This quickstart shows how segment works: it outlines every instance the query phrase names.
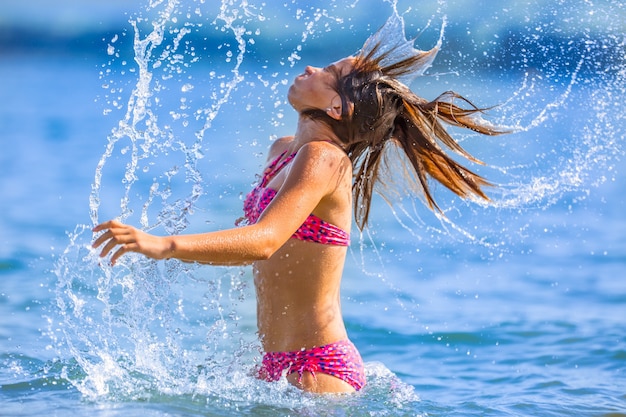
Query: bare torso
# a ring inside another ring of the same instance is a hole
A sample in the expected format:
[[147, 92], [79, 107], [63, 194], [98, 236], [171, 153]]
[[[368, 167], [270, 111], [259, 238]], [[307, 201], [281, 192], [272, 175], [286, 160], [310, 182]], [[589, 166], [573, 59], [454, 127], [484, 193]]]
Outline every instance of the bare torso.
[[340, 282], [346, 251], [346, 247], [333, 247], [290, 239], [271, 259], [254, 263], [254, 279], [257, 295], [257, 306], [259, 335], [265, 351], [294, 351], [328, 344], [347, 337], [341, 314], [340, 301]]
[[[257, 296], [257, 314], [259, 336], [265, 352], [292, 351], [325, 345], [348, 337], [346, 332], [341, 313], [340, 296], [340, 284], [347, 251], [347, 247], [321, 244], [290, 238], [270, 259], [255, 262], [253, 266], [254, 279]], [[334, 180], [336, 184], [333, 189], [319, 204], [312, 213], [346, 231], [350, 231], [351, 215], [351, 166], [347, 157], [342, 154], [343, 164], [348, 164]], [[270, 155], [271, 160], [290, 147], [292, 141], [288, 137], [273, 146]], [[274, 177], [267, 186], [279, 190], [288, 174], [288, 166]], [[339, 149], [330, 148], [330, 152], [344, 152]]]

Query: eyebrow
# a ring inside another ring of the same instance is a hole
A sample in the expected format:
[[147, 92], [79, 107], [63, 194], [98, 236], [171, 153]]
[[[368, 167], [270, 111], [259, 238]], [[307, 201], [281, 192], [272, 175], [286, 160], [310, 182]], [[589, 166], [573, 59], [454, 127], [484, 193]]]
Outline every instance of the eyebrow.
[[332, 75], [332, 76], [335, 81], [335, 83], [339, 82], [342, 78], [343, 76], [340, 69], [339, 69], [337, 65], [333, 63], [323, 68], [324, 71]]
[[332, 74], [338, 80], [347, 75], [342, 72], [342, 70], [337, 64], [333, 63], [324, 68], [324, 70]]

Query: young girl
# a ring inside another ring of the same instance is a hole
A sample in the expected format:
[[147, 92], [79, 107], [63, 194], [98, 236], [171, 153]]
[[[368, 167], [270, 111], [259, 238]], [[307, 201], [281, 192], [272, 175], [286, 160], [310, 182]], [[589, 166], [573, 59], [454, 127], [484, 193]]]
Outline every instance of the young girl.
[[[324, 68], [306, 67], [305, 72], [296, 77], [288, 92], [289, 102], [299, 115], [295, 136], [280, 138], [271, 146], [267, 166], [260, 181], [247, 196], [244, 203], [244, 225], [233, 229], [199, 234], [156, 237], [114, 220], [97, 225], [93, 232], [104, 232], [95, 239], [94, 247], [102, 246], [101, 257], [112, 253], [111, 264], [127, 252], [137, 252], [155, 259], [171, 258], [214, 265], [252, 265], [258, 304], [258, 333], [265, 353], [258, 374], [261, 379], [276, 381], [285, 373], [290, 383], [310, 392], [350, 392], [361, 389], [365, 384], [363, 361], [347, 335], [340, 308], [340, 283], [348, 246], [353, 210], [357, 225], [361, 230], [367, 223], [372, 195], [386, 147], [395, 145], [403, 151], [429, 207], [438, 210], [429, 187], [429, 180], [434, 179], [462, 197], [487, 198], [482, 189], [486, 181], [449, 157], [441, 148], [441, 144], [475, 162], [443, 128], [441, 121], [485, 134], [502, 133], [481, 123], [478, 114], [482, 111], [451, 91], [430, 102], [415, 95], [399, 80], [404, 76], [422, 72], [429, 66], [439, 47], [426, 52], [411, 48], [407, 54], [406, 44], [383, 45], [376, 35], [369, 39], [360, 53], [340, 60]], [[455, 98], [469, 105], [467, 110], [454, 104]]]

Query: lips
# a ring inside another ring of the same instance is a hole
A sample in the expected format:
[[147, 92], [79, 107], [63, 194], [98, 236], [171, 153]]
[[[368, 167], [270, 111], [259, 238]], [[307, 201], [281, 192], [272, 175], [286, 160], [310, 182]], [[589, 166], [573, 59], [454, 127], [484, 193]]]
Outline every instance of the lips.
[[303, 80], [308, 78], [311, 74], [304, 72], [306, 73], [301, 74], [296, 77], [296, 80]]
[[298, 78], [306, 78], [313, 74], [313, 72], [310, 66], [307, 66], [304, 71]]

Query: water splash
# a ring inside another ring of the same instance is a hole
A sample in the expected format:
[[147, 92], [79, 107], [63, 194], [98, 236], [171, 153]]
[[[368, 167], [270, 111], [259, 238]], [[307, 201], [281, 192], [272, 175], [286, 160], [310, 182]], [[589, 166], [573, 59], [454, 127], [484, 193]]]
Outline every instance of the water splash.
[[[206, 192], [208, 177], [201, 167], [215, 141], [225, 139], [213, 129], [227, 107], [241, 99], [238, 116], [262, 111], [272, 128], [286, 127], [283, 95], [292, 69], [307, 55], [306, 47], [329, 32], [347, 45], [330, 58], [326, 47], [322, 59], [336, 60], [357, 50], [346, 43], [352, 38], [366, 38], [352, 12], [379, 7], [389, 11], [371, 29], [378, 27], [396, 6], [407, 21], [419, 11], [408, 11], [401, 1], [345, 4], [332, 1], [326, 9], [295, 1], [279, 12], [262, 3], [224, 0], [209, 11], [206, 2], [169, 1], [151, 1], [143, 12], [131, 21], [132, 36], [122, 33], [108, 40], [107, 55], [112, 59], [102, 70], [106, 117], [120, 116], [97, 166], [89, 205], [91, 223], [114, 216], [139, 224], [142, 228], [172, 234], [186, 231]], [[557, 46], [545, 43], [530, 26], [496, 43], [470, 43], [470, 50], [445, 54], [459, 34], [453, 7], [440, 2], [427, 20], [422, 13], [416, 20], [442, 21], [447, 14], [449, 25], [433, 76], [416, 81], [415, 88], [440, 91], [449, 85], [480, 104], [504, 103], [492, 113], [493, 123], [509, 125], [518, 133], [502, 138], [485, 139], [461, 133], [464, 145], [485, 144], [476, 153], [491, 164], [485, 175], [499, 182], [491, 205], [450, 203], [445, 217], [431, 218], [413, 196], [400, 195], [391, 222], [399, 223], [411, 238], [409, 252], [421, 245], [437, 245], [446, 240], [472, 242], [490, 250], [506, 248], [526, 226], [509, 235], [508, 212], [542, 209], [559, 201], [568, 192], [584, 199], [594, 186], [618, 176], [617, 163], [622, 156], [624, 71], [624, 39], [619, 27], [587, 12], [599, 10], [588, 3], [577, 18], [580, 26], [605, 25], [604, 33], [586, 32], [582, 49], [576, 49], [575, 34], [564, 34]], [[171, 261], [156, 263], [129, 254], [115, 270], [103, 265], [90, 248], [90, 226], [77, 226], [56, 266], [59, 319], [52, 322], [50, 332], [58, 350], [68, 349], [72, 360], [66, 364], [65, 377], [89, 399], [145, 399], [169, 394], [233, 410], [263, 407], [294, 410], [333, 408], [336, 404], [301, 396], [286, 385], [261, 384], [249, 375], [259, 348], [254, 336], [249, 278], [239, 270], [200, 268]], [[398, 403], [412, 409], [406, 415], [414, 415], [419, 399], [411, 387], [398, 381], [385, 369], [368, 363], [370, 385], [364, 396], [343, 405], [348, 409], [367, 410], [382, 400], [377, 416], [396, 412]], [[372, 229], [358, 250], [357, 263], [369, 275], [379, 278], [411, 320], [418, 320], [417, 308], [389, 271], [378, 273], [392, 245], [383, 246], [385, 235]], [[573, 20], [569, 10], [524, 10], [528, 21], [535, 22], [546, 13]], [[579, 109], [578, 102], [587, 104], [576, 126], [562, 127], [563, 113]], [[482, 215], [494, 223], [482, 229], [475, 226]], [[243, 99], [236, 96], [242, 86], [255, 92]], [[382, 206], [374, 211], [385, 217], [390, 211]], [[251, 60], [260, 69], [258, 74], [245, 64]], [[261, 49], [272, 49], [272, 56], [262, 55]], [[206, 31], [217, 33], [216, 41], [206, 35]], [[471, 84], [470, 92], [455, 87]], [[244, 123], [231, 116], [230, 124]], [[618, 2], [608, 2], [609, 13]], [[612, 62], [607, 66], [598, 66], [596, 62]], [[465, 82], [466, 74], [476, 78]]]
[[[422, 270], [422, 259], [431, 255], [458, 266], [467, 256], [482, 259], [486, 264], [499, 262], [508, 255], [527, 251], [526, 243], [546, 231], [540, 214], [549, 210], [562, 211], [564, 218], [593, 197], [596, 187], [624, 176], [619, 167], [625, 151], [622, 139], [625, 135], [624, 111], [626, 38], [622, 32], [623, 19], [614, 19], [624, 11], [620, 2], [569, 4], [565, 7], [518, 5], [495, 3], [484, 10], [481, 18], [492, 22], [488, 32], [475, 27], [462, 29], [467, 20], [459, 14], [465, 2], [440, 2], [436, 15], [448, 22], [442, 48], [429, 75], [416, 79], [411, 87], [427, 98], [433, 98], [447, 88], [457, 91], [480, 106], [497, 105], [485, 115], [489, 123], [510, 128], [512, 134], [491, 138], [453, 129], [454, 134], [472, 154], [487, 162], [487, 167], [472, 167], [497, 185], [487, 191], [492, 200], [462, 202], [445, 189], [437, 189], [437, 199], [444, 208], [444, 215], [430, 213], [418, 198], [403, 191], [414, 187], [395, 176], [391, 189], [386, 188], [372, 210], [372, 228], [362, 235], [354, 257], [360, 275], [374, 278], [376, 293], [384, 291], [394, 302], [393, 308], [408, 321], [398, 326], [398, 331], [429, 332], [431, 326], [420, 311], [419, 283], [440, 272]], [[574, 29], [561, 27], [562, 22], [576, 23]], [[400, 228], [405, 232], [403, 236], [387, 233]], [[391, 155], [390, 160], [401, 161], [401, 156]], [[467, 36], [463, 44], [454, 41]], [[395, 164], [396, 173], [404, 171]], [[403, 265], [397, 271], [394, 263]]]
[[[263, 69], [258, 76], [243, 68], [260, 34], [271, 29], [263, 7], [244, 0], [224, 0], [210, 13], [204, 1], [150, 1], [143, 11], [131, 20], [132, 36], [125, 32], [108, 39], [107, 54], [111, 59], [100, 72], [105, 93], [104, 114], [109, 117], [119, 114], [119, 121], [107, 139], [106, 147], [96, 167], [89, 203], [91, 225], [79, 225], [69, 236], [69, 244], [56, 263], [58, 319], [51, 319], [49, 333], [60, 356], [70, 355], [62, 375], [89, 400], [142, 400], [165, 395], [189, 396], [229, 408], [269, 406], [292, 408], [303, 404], [302, 394], [286, 384], [268, 385], [251, 376], [260, 350], [256, 336], [249, 273], [244, 270], [223, 268], [202, 268], [172, 260], [157, 262], [132, 254], [123, 257], [113, 269], [90, 248], [92, 226], [109, 217], [136, 223], [143, 229], [173, 235], [187, 230], [208, 186], [200, 166], [217, 133], [212, 125], [223, 116], [225, 106], [232, 106], [241, 84], [256, 89], [259, 101], [266, 91], [274, 126], [284, 123], [276, 115], [286, 103], [276, 98], [288, 84], [276, 71], [269, 82]], [[295, 65], [304, 44], [319, 32], [317, 25], [342, 24], [343, 19], [334, 17], [330, 10], [295, 6], [293, 20], [302, 27], [295, 46], [289, 42], [282, 53], [274, 53], [272, 66]], [[368, 365], [375, 381], [371, 387], [410, 401], [416, 399], [411, 387], [396, 380], [394, 375]], [[304, 404], [318, 410], [327, 403], [312, 399]], [[124, 105], [124, 90], [130, 90]]]
[[[505, 220], [480, 232], [475, 232], [476, 225], [484, 226], [481, 217], [509, 219], [512, 212], [530, 210], [544, 210], [568, 196], [579, 202], [588, 197], [596, 187], [607, 181], [614, 181], [618, 171], [616, 166], [625, 153], [620, 139], [624, 134], [624, 103], [620, 98], [626, 90], [624, 75], [625, 59], [625, 39], [617, 18], [622, 7], [618, 2], [608, 2], [598, 5], [589, 2], [560, 8], [534, 9], [529, 6], [509, 7], [505, 5], [489, 7], [483, 12], [496, 23], [490, 40], [485, 33], [466, 33], [476, 39], [474, 49], [455, 51], [462, 59], [438, 57], [455, 71], [451, 73], [438, 73], [435, 68], [436, 80], [430, 84], [439, 91], [447, 85], [481, 106], [496, 105], [488, 114], [487, 122], [509, 129], [511, 134], [490, 139], [458, 130], [453, 133], [488, 165], [474, 168], [497, 185], [489, 191], [491, 202], [473, 201], [467, 206], [442, 189], [440, 194], [442, 201], [448, 201], [444, 216], [425, 217], [418, 214], [424, 207], [414, 204], [414, 198], [401, 193], [389, 194], [395, 206], [391, 214], [414, 236], [435, 233], [443, 238], [472, 243], [490, 248], [507, 246], [516, 239], [516, 235], [501, 235], [497, 229]], [[453, 21], [455, 4], [441, 4], [437, 12], [448, 15], [448, 20]], [[576, 22], [575, 29], [562, 27], [563, 22]], [[568, 122], [572, 113], [577, 114], [575, 127]], [[454, 36], [462, 32], [450, 25]], [[514, 23], [512, 19], [520, 19], [524, 24]]]
[[[82, 370], [81, 377], [71, 380], [81, 392], [91, 398], [112, 395], [142, 396], [154, 390], [160, 392], [175, 391], [198, 377], [196, 366], [202, 362], [204, 370], [235, 363], [236, 358], [254, 350], [240, 335], [237, 307], [246, 297], [247, 286], [241, 273], [217, 269], [202, 273], [195, 267], [170, 260], [160, 264], [135, 256], [128, 257], [115, 269], [101, 263], [89, 244], [91, 237], [88, 226], [80, 226], [70, 236], [70, 244], [56, 265], [57, 284], [57, 302], [63, 322], [59, 324], [71, 354]], [[168, 234], [180, 233], [188, 227], [188, 218], [203, 193], [203, 179], [197, 164], [203, 157], [203, 140], [223, 105], [244, 78], [239, 72], [246, 50], [247, 39], [243, 29], [256, 15], [249, 13], [247, 2], [224, 1], [212, 24], [220, 31], [229, 33], [238, 46], [232, 67], [223, 75], [210, 104], [191, 115], [187, 97], [194, 87], [190, 76], [181, 87], [177, 75], [184, 73], [198, 58], [193, 45], [186, 41], [205, 24], [196, 20], [203, 14], [198, 10], [186, 13], [178, 0], [150, 2], [145, 11], [130, 22], [134, 32], [132, 45], [136, 83], [129, 96], [124, 115], [109, 137], [106, 148], [97, 166], [90, 201], [90, 217], [93, 225], [99, 221], [106, 168], [112, 164], [112, 171], [119, 169], [123, 186], [118, 218], [127, 221], [138, 210], [140, 226], [146, 230], [160, 227]], [[165, 94], [173, 90], [182, 94], [179, 109], [167, 111], [163, 103]], [[187, 315], [186, 308], [192, 301], [186, 292], [196, 288], [193, 307], [203, 309], [202, 318]], [[176, 164], [149, 179], [150, 171], [165, 157]], [[201, 125], [190, 141], [184, 137], [191, 116]], [[117, 34], [109, 44], [108, 54], [123, 59], [113, 45], [118, 42]], [[224, 339], [237, 340], [238, 348], [224, 347]], [[233, 55], [229, 49], [226, 53], [228, 63]], [[187, 195], [181, 195], [180, 189], [187, 189]], [[113, 182], [113, 193], [120, 187]], [[116, 167], [123, 158], [122, 170]], [[142, 194], [147, 187], [148, 191], [144, 201]], [[174, 127], [168, 120], [181, 123]], [[195, 335], [204, 331], [204, 339]], [[109, 77], [112, 71], [102, 71]], [[115, 81], [105, 81], [107, 87]], [[119, 103], [111, 101], [113, 108]]]

